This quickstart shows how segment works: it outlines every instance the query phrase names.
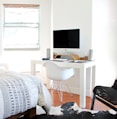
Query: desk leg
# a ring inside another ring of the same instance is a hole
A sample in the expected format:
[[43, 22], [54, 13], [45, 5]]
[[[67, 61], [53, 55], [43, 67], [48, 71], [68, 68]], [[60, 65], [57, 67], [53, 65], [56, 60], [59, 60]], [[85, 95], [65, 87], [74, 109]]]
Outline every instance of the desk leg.
[[92, 94], [92, 82], [93, 78], [92, 74], [93, 68], [91, 66], [89, 69], [89, 95], [91, 98]]
[[85, 69], [82, 65], [82, 68], [80, 70], [80, 106], [81, 108], [85, 108], [86, 106], [86, 67]]
[[5, 64], [5, 69], [8, 70], [8, 64]]
[[93, 78], [92, 83], [92, 90], [95, 86], [96, 76], [96, 66], [93, 66], [92, 69], [92, 80]]
[[36, 72], [36, 67], [34, 62], [32, 60], [31, 63], [31, 73], [32, 75], [36, 75], [35, 70]]
[[8, 70], [8, 64], [6, 63], [0, 63], [0, 67], [2, 67], [6, 70]]
[[91, 68], [90, 66], [90, 95], [92, 98], [92, 93], [95, 86], [95, 78], [96, 66], [92, 66]]

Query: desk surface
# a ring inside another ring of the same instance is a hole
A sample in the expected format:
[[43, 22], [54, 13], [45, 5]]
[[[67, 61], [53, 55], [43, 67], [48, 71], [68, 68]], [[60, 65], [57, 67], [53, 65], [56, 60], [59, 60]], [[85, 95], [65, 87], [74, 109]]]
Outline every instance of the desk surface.
[[73, 60], [61, 59], [57, 58], [59, 59], [49, 60], [52, 61], [58, 61], [65, 62], [78, 63], [85, 63], [90, 61], [86, 60]]
[[[61, 59], [62, 60], [55, 59], [57, 60], [33, 60], [31, 61], [31, 65], [39, 64], [43, 64], [45, 62], [51, 61], [57, 64], [59, 64], [57, 65], [64, 67], [62, 66], [68, 67], [77, 68], [81, 68], [83, 65], [86, 69], [88, 67], [95, 66], [96, 65], [95, 61], [81, 60], [73, 60], [75, 61], [71, 60], [67, 60]], [[31, 69], [32, 69], [32, 68], [31, 67]]]

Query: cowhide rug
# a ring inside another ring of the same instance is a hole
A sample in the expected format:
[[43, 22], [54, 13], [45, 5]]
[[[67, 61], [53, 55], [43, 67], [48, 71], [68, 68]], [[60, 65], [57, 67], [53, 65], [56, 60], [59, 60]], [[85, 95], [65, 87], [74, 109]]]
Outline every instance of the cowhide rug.
[[55, 107], [51, 107], [51, 108], [48, 114], [47, 115], [45, 114], [38, 115], [32, 119], [117, 119], [117, 112], [113, 111], [115, 110], [100, 111], [96, 111], [85, 109], [81, 109], [76, 103], [72, 102], [67, 102], [69, 103], [66, 103], [60, 106]]

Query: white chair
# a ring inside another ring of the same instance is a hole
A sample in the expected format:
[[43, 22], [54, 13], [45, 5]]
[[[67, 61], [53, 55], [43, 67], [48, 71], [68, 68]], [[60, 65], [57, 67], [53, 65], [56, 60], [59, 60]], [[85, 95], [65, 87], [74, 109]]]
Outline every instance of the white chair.
[[47, 78], [50, 79], [50, 84], [51, 88], [54, 88], [54, 84], [56, 83], [56, 88], [58, 92], [61, 103], [63, 99], [62, 86], [63, 82], [61, 82], [69, 79], [74, 76], [75, 72], [73, 68], [64, 68], [57, 65], [53, 62], [51, 61], [47, 61], [49, 62], [45, 62], [44, 65], [46, 69]]

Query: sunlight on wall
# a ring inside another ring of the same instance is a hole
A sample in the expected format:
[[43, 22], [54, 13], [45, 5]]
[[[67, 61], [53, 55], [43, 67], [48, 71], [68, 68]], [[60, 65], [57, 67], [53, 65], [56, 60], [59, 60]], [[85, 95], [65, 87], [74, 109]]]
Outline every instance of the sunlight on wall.
[[117, 35], [113, 33], [113, 13], [115, 13], [114, 9], [112, 8], [114, 7], [112, 3], [114, 3], [114, 1], [108, 0], [94, 0], [93, 3], [93, 32], [93, 36], [92, 36], [94, 40], [93, 45], [96, 50], [96, 54], [97, 68], [97, 77], [96, 84], [106, 85], [110, 85], [110, 83], [112, 83], [115, 78], [116, 74], [116, 70], [114, 64], [117, 64], [114, 62], [115, 54], [113, 54], [113, 51], [116, 50], [115, 47], [115, 38], [113, 38], [113, 35]]

